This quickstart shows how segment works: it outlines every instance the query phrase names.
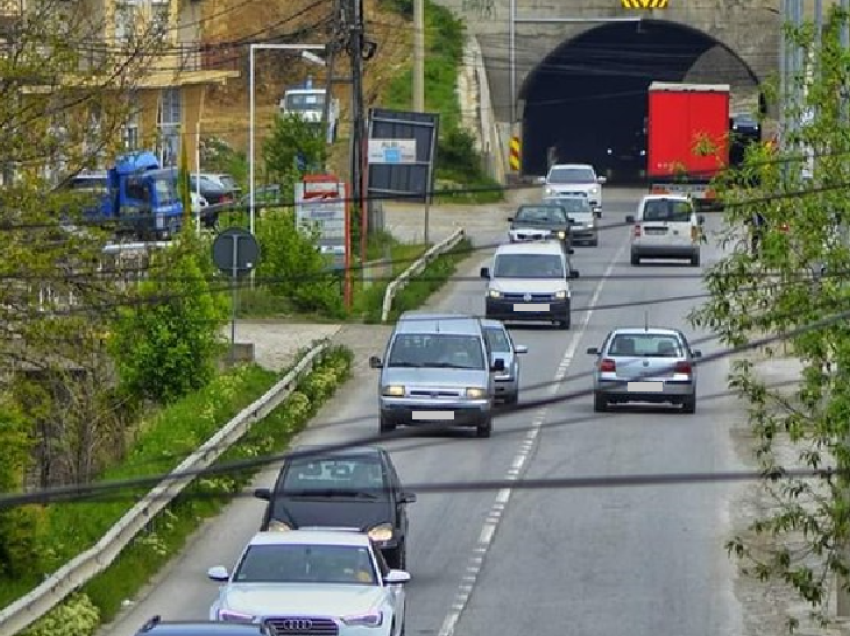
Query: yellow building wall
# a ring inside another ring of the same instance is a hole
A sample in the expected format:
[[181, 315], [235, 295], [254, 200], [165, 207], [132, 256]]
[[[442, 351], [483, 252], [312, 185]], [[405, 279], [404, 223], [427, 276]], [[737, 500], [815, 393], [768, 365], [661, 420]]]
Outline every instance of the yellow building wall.
[[182, 110], [182, 143], [186, 143], [189, 167], [193, 171], [197, 171], [195, 146], [199, 141], [197, 137], [197, 127], [202, 118], [206, 91], [205, 84], [183, 86], [181, 90]]

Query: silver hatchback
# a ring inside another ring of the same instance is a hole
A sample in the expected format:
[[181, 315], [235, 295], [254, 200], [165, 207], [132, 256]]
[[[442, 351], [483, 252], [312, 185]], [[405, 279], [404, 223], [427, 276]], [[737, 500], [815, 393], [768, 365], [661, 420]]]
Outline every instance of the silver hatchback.
[[693, 350], [682, 332], [674, 329], [646, 327], [615, 329], [608, 334], [601, 348], [589, 348], [586, 352], [597, 357], [594, 379], [594, 412], [605, 412], [610, 404], [637, 402], [679, 404], [685, 413], [694, 413], [696, 409], [697, 387], [697, 376], [694, 360], [701, 357], [701, 352]]

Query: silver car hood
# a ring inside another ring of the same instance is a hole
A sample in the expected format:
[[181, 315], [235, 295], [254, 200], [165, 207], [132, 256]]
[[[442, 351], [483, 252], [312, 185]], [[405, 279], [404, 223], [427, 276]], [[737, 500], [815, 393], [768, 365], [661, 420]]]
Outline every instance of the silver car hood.
[[569, 291], [569, 286], [566, 280], [562, 278], [541, 279], [497, 278], [490, 281], [489, 289], [495, 290], [505, 293], [535, 293], [539, 294], [544, 293], [553, 294], [559, 291], [565, 290]]
[[375, 585], [342, 584], [265, 583], [235, 583], [227, 586], [221, 597], [221, 609], [228, 609], [258, 617], [295, 615], [300, 616], [329, 617], [354, 615], [366, 613], [379, 605], [385, 593], [386, 588]]
[[399, 384], [407, 386], [448, 387], [454, 388], [482, 386], [487, 380], [488, 370], [484, 369], [473, 370], [446, 368], [423, 368], [391, 367], [387, 366], [384, 370], [382, 381], [385, 384]]

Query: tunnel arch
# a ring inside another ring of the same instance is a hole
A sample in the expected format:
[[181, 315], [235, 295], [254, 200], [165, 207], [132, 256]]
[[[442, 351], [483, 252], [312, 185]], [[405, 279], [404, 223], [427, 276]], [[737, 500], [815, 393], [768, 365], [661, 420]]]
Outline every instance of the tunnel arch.
[[[647, 108], [646, 90], [652, 81], [718, 83], [730, 84], [734, 95], [749, 92], [756, 96], [758, 110], [764, 110], [764, 98], [758, 93], [759, 79], [750, 66], [732, 49], [707, 33], [685, 24], [665, 20], [645, 19], [638, 21], [608, 23], [594, 27], [564, 41], [547, 55], [526, 77], [517, 97], [522, 101], [523, 173], [536, 176], [546, 172], [549, 147], [556, 147], [558, 161], [592, 163], [600, 174], [627, 179], [636, 176], [642, 165], [640, 151], [644, 146], [641, 133]], [[690, 78], [689, 73], [698, 66], [698, 77]], [[714, 60], [700, 65], [700, 59]]]

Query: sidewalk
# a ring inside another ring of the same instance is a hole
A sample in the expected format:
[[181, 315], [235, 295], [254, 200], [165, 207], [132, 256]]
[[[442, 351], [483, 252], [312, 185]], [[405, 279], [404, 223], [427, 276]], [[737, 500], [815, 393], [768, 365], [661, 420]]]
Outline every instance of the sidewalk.
[[[738, 570], [738, 576], [735, 582], [735, 593], [740, 603], [744, 621], [744, 636], [774, 636], [788, 633], [787, 621], [791, 616], [799, 621], [799, 627], [794, 633], [804, 636], [848, 636], [850, 627], [841, 621], [824, 628], [812, 621], [809, 615], [811, 608], [792, 587], [777, 579], [764, 582], [742, 572], [742, 562], [730, 555]], [[777, 501], [765, 481], [742, 483], [738, 497], [730, 509], [732, 532], [744, 538], [751, 545], [767, 547], [771, 546], [771, 536], [754, 534], [749, 527], [756, 519], [763, 519], [776, 510]], [[773, 385], [775, 392], [790, 396], [796, 389], [796, 383], [800, 378], [803, 365], [798, 359], [790, 357], [765, 358], [756, 354], [750, 358], [754, 364], [754, 373], [768, 385]], [[752, 469], [757, 468], [754, 452], [755, 438], [744, 414], [732, 426], [733, 443], [742, 463]], [[799, 448], [794, 446], [785, 434], [779, 434], [773, 443], [778, 462], [785, 468], [803, 467], [798, 457]], [[832, 592], [828, 604], [828, 616], [834, 617], [836, 596]], [[812, 562], [817, 576], [819, 564]]]

